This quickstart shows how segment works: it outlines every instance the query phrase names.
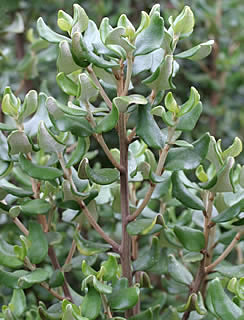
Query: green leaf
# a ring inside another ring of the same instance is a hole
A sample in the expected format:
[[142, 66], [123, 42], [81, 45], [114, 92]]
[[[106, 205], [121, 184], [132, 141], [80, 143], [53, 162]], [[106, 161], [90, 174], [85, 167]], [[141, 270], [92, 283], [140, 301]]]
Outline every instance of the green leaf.
[[205, 210], [202, 200], [199, 198], [188, 189], [181, 180], [180, 177], [179, 171], [174, 171], [171, 177], [173, 187], [173, 191], [172, 193], [174, 197], [175, 197], [181, 202], [188, 208], [199, 210]]
[[[19, 276], [15, 274], [12, 272], [8, 272], [4, 270], [0, 269], [0, 284], [7, 288], [13, 288], [11, 289], [19, 288], [18, 286], [18, 282]], [[2, 261], [1, 256], [1, 251], [0, 254], [0, 264], [2, 264], [1, 261]], [[18, 267], [22, 266], [20, 265], [16, 266]], [[11, 259], [11, 257], [8, 258]], [[23, 264], [22, 261], [21, 263]]]
[[138, 29], [137, 29], [135, 34], [137, 37], [138, 39], [138, 36], [143, 30], [149, 26], [150, 22], [150, 18], [148, 14], [144, 11], [142, 11], [141, 14], [141, 21], [139, 26]]
[[24, 132], [22, 131], [13, 131], [8, 137], [9, 153], [12, 155], [20, 153], [28, 153], [32, 151], [32, 146], [28, 139], [28, 138]]
[[173, 60], [173, 56], [171, 55], [166, 55], [164, 59], [156, 70], [153, 74], [141, 82], [143, 83], [150, 87], [151, 89], [155, 90], [155, 94], [156, 94], [160, 91], [170, 89], [173, 87], [171, 82], [171, 78], [173, 73], [173, 64], [174, 66]]
[[63, 31], [70, 33], [72, 26], [73, 22], [73, 18], [68, 14], [62, 10], [59, 10], [58, 12], [58, 16], [57, 23], [58, 27]]
[[90, 241], [83, 238], [79, 233], [75, 233], [74, 237], [75, 243], [76, 241], [77, 248], [82, 255], [88, 256], [92, 256], [92, 255], [108, 251], [111, 247], [110, 245], [106, 244], [99, 243]]
[[229, 157], [237, 157], [242, 151], [242, 140], [241, 142], [240, 138], [236, 137], [234, 140], [233, 144], [221, 154], [221, 155], [224, 161], [225, 160]]
[[61, 41], [59, 45], [59, 52], [57, 60], [57, 67], [59, 72], [64, 72], [65, 74], [69, 74], [81, 68], [80, 67], [80, 66], [75, 63], [73, 59], [69, 43], [67, 42], [69, 41]]
[[77, 4], [74, 4], [73, 6], [74, 16], [73, 20], [72, 29], [71, 35], [72, 35], [76, 32], [82, 33], [83, 32], [87, 29], [89, 19], [85, 11], [82, 7]]
[[26, 95], [24, 101], [24, 102], [19, 111], [18, 117], [18, 121], [21, 122], [27, 117], [36, 111], [38, 107], [38, 96], [36, 91], [34, 90], [30, 90]]
[[134, 262], [133, 267], [134, 265], [134, 270], [139, 270], [144, 271], [148, 270], [152, 268], [158, 264], [160, 260], [160, 247], [159, 240], [155, 235], [152, 239], [152, 243], [151, 248], [147, 248], [149, 249], [141, 255], [139, 255], [138, 259]]
[[194, 149], [190, 148], [183, 148], [185, 147], [175, 148], [170, 150], [166, 159], [165, 168], [168, 170], [188, 170], [197, 168], [201, 162], [205, 158], [207, 154], [210, 141], [210, 137], [208, 133], [206, 133], [191, 145], [195, 146], [194, 147]]
[[55, 270], [51, 276], [49, 282], [49, 286], [52, 288], [54, 288], [62, 286], [64, 282], [64, 276], [62, 271], [60, 270]]
[[32, 196], [33, 194], [33, 192], [29, 190], [24, 190], [23, 188], [17, 187], [11, 183], [3, 179], [1, 180], [0, 181], [0, 191], [4, 190], [5, 191], [13, 195], [21, 198], [24, 197]]
[[52, 117], [56, 120], [60, 120], [65, 119], [65, 114], [72, 116], [79, 116], [82, 122], [83, 119], [80, 117], [83, 117], [87, 115], [87, 111], [84, 111], [83, 109], [76, 105], [72, 104], [72, 102], [68, 102], [67, 106], [63, 104], [58, 101], [52, 97], [48, 97], [46, 101], [46, 106], [51, 117]]
[[66, 165], [67, 168], [69, 168], [74, 165], [81, 161], [82, 159], [85, 155], [88, 150], [90, 145], [89, 138], [79, 137], [78, 138], [77, 145], [74, 151], [73, 151], [71, 156], [67, 164]]
[[138, 115], [136, 132], [144, 141], [148, 146], [154, 148], [159, 149], [163, 148], [164, 144], [164, 139], [161, 131], [150, 112], [150, 104], [149, 104], [144, 107], [139, 107], [138, 110]]
[[40, 268], [38, 268], [33, 271], [19, 278], [18, 283], [19, 287], [25, 289], [29, 288], [34, 285], [42, 282], [48, 279], [49, 275], [48, 271], [45, 270]]
[[88, 292], [85, 296], [82, 302], [81, 307], [81, 312], [82, 316], [86, 317], [92, 320], [92, 319], [96, 319], [100, 313], [102, 305], [102, 301], [100, 295], [94, 288], [90, 287], [88, 288]]
[[114, 310], [123, 311], [131, 308], [137, 303], [140, 293], [140, 289], [137, 287], [132, 287], [128, 288], [121, 288], [121, 289], [114, 292], [113, 293], [110, 297], [109, 299], [109, 303], [112, 309]]
[[235, 163], [234, 158], [230, 157], [228, 157], [221, 169], [217, 172], [217, 180], [216, 184], [214, 184], [211, 190], [213, 192], [235, 192], [231, 174], [232, 174], [233, 171], [234, 161]]
[[68, 95], [75, 96], [77, 95], [78, 89], [78, 85], [67, 76], [66, 75], [64, 72], [60, 72], [56, 77], [56, 80], [58, 85], [63, 92]]
[[144, 235], [158, 232], [161, 228], [162, 230], [162, 221], [160, 221], [161, 215], [156, 215], [154, 219], [139, 219], [128, 224], [127, 227], [127, 232], [131, 235], [139, 235], [137, 234]]
[[202, 103], [200, 102], [188, 112], [179, 118], [176, 128], [176, 130], [185, 131], [192, 131], [195, 127], [198, 120], [202, 112]]
[[141, 95], [136, 94], [132, 94], [134, 95], [116, 97], [116, 98], [113, 99], [113, 102], [120, 112], [127, 112], [128, 106], [131, 104], [135, 104], [144, 105], [148, 103], [147, 99]]
[[160, 309], [160, 305], [154, 305], [156, 306], [151, 307], [148, 309], [135, 315], [135, 316], [130, 317], [129, 320], [145, 320], [145, 319], [149, 320], [153, 320], [159, 318], [157, 317]]
[[28, 215], [47, 214], [51, 208], [51, 205], [46, 201], [42, 199], [35, 199], [26, 202], [22, 205], [20, 205], [20, 208], [22, 212]]
[[223, 320], [235, 320], [242, 315], [243, 315], [241, 308], [240, 308], [233, 302], [232, 301], [225, 292], [223, 288], [219, 279], [220, 278], [216, 278], [210, 282], [207, 292], [207, 297], [206, 301], [208, 309], [217, 317], [222, 319]]
[[144, 55], [153, 51], [161, 47], [162, 41], [163, 43], [164, 33], [164, 21], [162, 17], [160, 17], [160, 13], [156, 12], [154, 12], [154, 14], [150, 17], [150, 21], [149, 25], [145, 27], [146, 21], [143, 25], [143, 29], [140, 33], [136, 38], [136, 40], [135, 44], [136, 48], [134, 54], [135, 56], [140, 55]]
[[182, 244], [184, 248], [185, 248], [190, 251], [196, 252], [200, 252], [205, 246], [205, 241], [204, 234], [199, 230], [191, 228], [184, 226], [177, 226], [177, 224], [174, 228], [174, 231], [177, 237]]
[[99, 91], [98, 88], [92, 80], [86, 73], [83, 73], [79, 75], [78, 80], [79, 78], [79, 83], [77, 95], [81, 101], [87, 103], [90, 99], [95, 98], [98, 94]]
[[133, 51], [135, 48], [135, 46], [130, 42], [126, 36], [126, 28], [122, 27], [123, 26], [119, 26], [115, 28], [110, 30], [107, 35], [105, 41], [105, 45], [109, 47], [110, 45], [114, 45], [119, 46], [124, 49], [127, 53]]
[[177, 116], [181, 117], [182, 116], [191, 111], [200, 101], [200, 96], [197, 90], [193, 87], [191, 87], [190, 97], [189, 98], [180, 108], [180, 110]]
[[15, 97], [10, 88], [6, 88], [8, 89], [5, 89], [6, 94], [5, 92], [2, 102], [2, 107], [1, 105], [2, 111], [3, 113], [12, 117], [14, 117], [16, 118], [18, 114], [19, 107], [21, 103], [20, 99]]
[[69, 42], [71, 42], [72, 41], [68, 38], [55, 32], [48, 27], [45, 23], [43, 19], [40, 17], [37, 21], [37, 29], [40, 36], [42, 38], [52, 43], [58, 43], [63, 40], [65, 40]]
[[180, 111], [176, 101], [173, 96], [172, 92], [168, 92], [168, 93], [165, 98], [165, 106], [167, 109], [173, 113], [179, 114], [177, 113]]
[[114, 67], [119, 66], [117, 62], [112, 61], [108, 61], [99, 56], [89, 49], [86, 44], [81, 34], [77, 32], [76, 31], [72, 37], [72, 52], [74, 59], [75, 62], [79, 65], [83, 67], [88, 65], [83, 64], [85, 63], [83, 62], [88, 62], [93, 64], [98, 67], [105, 68], [110, 68]]
[[29, 225], [29, 231], [28, 240], [30, 240], [31, 244], [30, 248], [28, 249], [27, 254], [31, 262], [35, 264], [39, 264], [40, 263], [44, 260], [48, 253], [48, 242], [40, 224], [36, 222], [30, 220]]
[[116, 125], [118, 121], [119, 117], [119, 113], [117, 108], [115, 104], [113, 102], [112, 109], [109, 114], [104, 117], [103, 118], [101, 121], [99, 121], [95, 129], [97, 133], [107, 132], [113, 129]]
[[244, 209], [244, 199], [239, 200], [237, 203], [226, 209], [217, 216], [213, 218], [212, 219], [213, 222], [217, 223], [221, 223], [232, 220], [233, 219], [237, 217]]
[[22, 15], [18, 12], [16, 12], [16, 15], [12, 23], [5, 28], [4, 27], [4, 32], [13, 33], [23, 33], [25, 28], [24, 21]]
[[63, 152], [66, 146], [65, 145], [65, 144], [58, 140], [50, 130], [48, 129], [43, 121], [41, 121], [39, 125], [38, 131], [37, 135], [38, 143], [41, 149], [42, 149], [46, 152], [54, 152], [56, 153]]
[[191, 34], [193, 30], [195, 21], [194, 18], [193, 12], [192, 12], [190, 7], [189, 6], [185, 6], [181, 13], [177, 16], [173, 23], [172, 27], [175, 33], [181, 36], [185, 36]]
[[13, 294], [9, 305], [15, 316], [19, 318], [24, 312], [26, 308], [26, 299], [24, 291], [21, 289], [14, 289], [13, 292]]
[[192, 275], [184, 265], [177, 261], [174, 255], [170, 254], [169, 257], [168, 271], [170, 275], [176, 282], [181, 283], [186, 285], [190, 285], [191, 284], [193, 280], [193, 276]]
[[0, 130], [3, 131], [14, 131], [18, 129], [15, 127], [13, 127], [13, 125], [2, 123], [0, 121]]
[[82, 285], [82, 291], [83, 289], [84, 291], [87, 286], [89, 289], [89, 285], [91, 285], [100, 293], [107, 294], [111, 294], [112, 292], [112, 287], [99, 281], [96, 277], [99, 277], [99, 272], [96, 276], [92, 275], [90, 275], [83, 280]]
[[214, 268], [214, 270], [224, 276], [224, 277], [231, 278], [234, 276], [239, 279], [240, 278], [242, 278], [244, 274], [244, 264], [239, 264], [241, 265], [219, 265]]
[[202, 43], [192, 48], [175, 55], [175, 58], [179, 58], [188, 59], [195, 61], [200, 60], [206, 57], [211, 53], [213, 44], [214, 44], [214, 40], [209, 40], [209, 41]]
[[36, 179], [43, 180], [53, 180], [63, 175], [63, 173], [61, 170], [54, 168], [42, 166], [35, 164], [25, 158], [23, 154], [21, 154], [19, 158], [19, 162], [22, 169], [23, 170], [30, 176]]
[[90, 168], [89, 164], [87, 159], [86, 158], [85, 165], [85, 171], [89, 179], [90, 179], [97, 184], [104, 185], [110, 184], [118, 180], [119, 178], [119, 171], [116, 169], [109, 168], [95, 169]]
[[0, 178], [2, 178], [8, 175], [11, 171], [13, 167], [13, 162], [4, 161], [0, 160]]
[[117, 276], [119, 270], [119, 266], [117, 260], [117, 259], [114, 255], [110, 253], [107, 260], [102, 262], [102, 265], [104, 269], [103, 273], [103, 277], [102, 278], [106, 281], [115, 280]]

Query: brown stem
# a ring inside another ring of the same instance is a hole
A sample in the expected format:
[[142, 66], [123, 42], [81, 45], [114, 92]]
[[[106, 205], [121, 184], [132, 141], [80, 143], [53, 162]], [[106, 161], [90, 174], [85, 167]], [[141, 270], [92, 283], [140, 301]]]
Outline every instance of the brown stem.
[[29, 235], [29, 232], [19, 219], [16, 217], [13, 219], [13, 221], [16, 225], [23, 233], [26, 237], [27, 236]]
[[244, 233], [244, 231], [240, 232], [238, 232], [232, 241], [229, 245], [224, 251], [213, 263], [209, 265], [205, 268], [205, 272], [208, 273], [212, 271], [216, 266], [228, 256], [235, 246], [239, 241], [241, 237]]
[[93, 69], [89, 66], [87, 69], [88, 73], [89, 73], [91, 78], [99, 89], [100, 94], [109, 108], [110, 109], [112, 109], [112, 103], [99, 81]]
[[[55, 270], [60, 270], [61, 268], [54, 249], [52, 246], [49, 246], [48, 250], [48, 254], [49, 256], [53, 266]], [[63, 287], [64, 294], [66, 298], [70, 300], [73, 303], [72, 298], [68, 285], [65, 275], [64, 276], [64, 282], [62, 287]]]
[[[128, 218], [130, 214], [129, 209], [129, 195], [128, 172], [128, 150], [127, 137], [125, 129], [125, 115], [122, 113], [120, 113], [119, 120], [119, 128], [120, 150], [120, 163], [125, 170], [120, 172], [120, 193], [121, 205], [122, 227], [122, 236], [121, 251], [121, 255], [122, 275], [128, 279], [129, 286], [132, 286], [132, 281], [131, 258], [131, 238], [128, 233], [126, 228], [128, 222]], [[132, 316], [132, 310], [128, 310], [126, 313], [126, 317]]]

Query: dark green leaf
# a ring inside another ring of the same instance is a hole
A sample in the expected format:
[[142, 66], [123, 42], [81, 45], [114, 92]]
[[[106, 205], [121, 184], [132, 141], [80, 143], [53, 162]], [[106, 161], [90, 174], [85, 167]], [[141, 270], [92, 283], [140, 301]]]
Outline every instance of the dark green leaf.
[[109, 299], [109, 303], [112, 309], [114, 310], [123, 311], [132, 308], [137, 302], [139, 297], [140, 291], [141, 290], [137, 287], [132, 287], [130, 288], [123, 288], [115, 292], [111, 295]]
[[98, 133], [107, 132], [113, 129], [116, 125], [118, 121], [119, 115], [118, 109], [117, 108], [115, 104], [113, 102], [112, 109], [109, 114], [104, 117], [101, 121], [99, 121], [95, 129], [96, 132]]
[[137, 128], [136, 132], [144, 141], [148, 146], [154, 148], [159, 149], [163, 148], [164, 144], [164, 139], [162, 133], [150, 112], [150, 104], [147, 105], [142, 107], [138, 106], [138, 111]]
[[55, 288], [63, 285], [64, 280], [64, 276], [62, 271], [58, 270], [55, 270], [50, 278], [49, 283], [49, 284], [51, 288]]
[[51, 207], [49, 203], [47, 201], [40, 199], [35, 199], [24, 203], [24, 204], [20, 206], [21, 211], [28, 215], [47, 214], [49, 211]]
[[174, 171], [171, 177], [173, 189], [173, 196], [177, 198], [180, 201], [188, 208], [190, 208], [198, 210], [204, 210], [204, 206], [202, 200], [194, 194], [184, 185], [183, 181], [181, 181], [180, 176], [178, 171]]
[[101, 185], [105, 185], [110, 184], [118, 180], [119, 178], [119, 171], [116, 169], [108, 168], [98, 169], [94, 169], [90, 168], [88, 161], [88, 159], [85, 164], [85, 170], [88, 177], [94, 182]]
[[19, 162], [22, 169], [30, 176], [36, 179], [43, 180], [53, 180], [63, 175], [63, 172], [60, 170], [56, 168], [54, 168], [42, 166], [35, 164], [29, 160], [28, 161], [22, 153], [19, 158]]
[[33, 195], [33, 192], [28, 190], [25, 190], [22, 188], [17, 187], [11, 183], [3, 179], [1, 180], [0, 181], [0, 190], [2, 190], [6, 191], [6, 192], [18, 197], [25, 197]]
[[190, 285], [191, 284], [193, 280], [193, 276], [192, 275], [184, 265], [177, 261], [174, 255], [170, 254], [169, 257], [168, 271], [170, 275], [175, 281], [186, 285]]
[[12, 297], [9, 305], [13, 307], [11, 308], [15, 316], [19, 318], [24, 312], [26, 308], [26, 297], [24, 291], [21, 289], [14, 289]]
[[196, 106], [191, 109], [191, 111], [187, 112], [187, 113], [180, 117], [178, 123], [176, 127], [177, 130], [186, 131], [190, 131], [194, 129], [199, 118], [202, 112], [202, 104], [200, 101]]
[[75, 233], [74, 238], [75, 241], [78, 249], [81, 254], [86, 256], [90, 256], [96, 254], [108, 251], [111, 247], [110, 245], [106, 244], [99, 243], [90, 241], [83, 238], [79, 233]]
[[240, 201], [230, 207], [226, 209], [217, 216], [212, 219], [212, 221], [216, 223], [220, 223], [228, 221], [233, 219], [237, 217], [244, 209], [244, 199], [241, 199]]
[[166, 161], [165, 168], [169, 170], [188, 170], [197, 168], [201, 162], [206, 156], [208, 151], [209, 141], [210, 143], [210, 137], [208, 133], [206, 133], [196, 141], [193, 143], [194, 149], [190, 148], [175, 148], [169, 151]]
[[102, 303], [100, 295], [94, 288], [90, 287], [88, 288], [88, 292], [85, 296], [82, 302], [81, 307], [81, 312], [82, 316], [84, 316], [92, 320], [92, 319], [96, 319], [100, 313], [101, 309]]
[[15, 269], [21, 267], [23, 264], [23, 262], [16, 257], [14, 250], [14, 246], [11, 245], [6, 242], [2, 239], [0, 239], [0, 265], [6, 266], [6, 267]]
[[62, 91], [68, 95], [75, 96], [77, 95], [78, 89], [78, 85], [67, 76], [66, 76], [64, 72], [60, 72], [56, 77], [57, 84], [58, 84]]
[[40, 268], [38, 268], [33, 271], [19, 278], [18, 283], [19, 287], [24, 289], [29, 288], [34, 285], [42, 282], [48, 279], [49, 275], [48, 271], [45, 270]]
[[66, 165], [67, 168], [69, 168], [74, 165], [81, 161], [84, 156], [88, 150], [89, 148], [90, 143], [89, 142], [89, 138], [79, 137], [78, 136], [78, 140], [77, 145], [71, 156], [71, 157]]
[[47, 255], [48, 251], [48, 242], [40, 224], [36, 222], [30, 220], [29, 225], [29, 231], [28, 240], [30, 240], [31, 244], [30, 248], [28, 250], [27, 254], [31, 262], [35, 264], [38, 264], [44, 260]]
[[184, 226], [177, 226], [177, 224], [174, 228], [174, 231], [177, 237], [182, 244], [187, 250], [196, 252], [200, 252], [205, 246], [205, 241], [204, 234], [199, 230], [191, 228]]

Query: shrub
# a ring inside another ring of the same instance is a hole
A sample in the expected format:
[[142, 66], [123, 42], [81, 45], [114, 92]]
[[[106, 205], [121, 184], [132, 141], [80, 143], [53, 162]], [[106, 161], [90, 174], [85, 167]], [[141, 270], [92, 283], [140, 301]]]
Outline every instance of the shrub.
[[[7, 295], [11, 289], [11, 298], [2, 307], [1, 319], [131, 319], [243, 319], [243, 214], [244, 167], [234, 162], [242, 150], [242, 141], [237, 137], [227, 149], [222, 150], [221, 141], [206, 133], [192, 143], [179, 139], [182, 133], [193, 131], [202, 111], [199, 92], [193, 86], [189, 91], [189, 98], [183, 102], [178, 101], [174, 80], [181, 59], [199, 60], [209, 56], [214, 41], [208, 40], [180, 53], [176, 48], [179, 41], [190, 36], [194, 28], [194, 14], [187, 5], [178, 16], [169, 18], [169, 24], [165, 25], [158, 5], [153, 6], [149, 14], [142, 12], [140, 26], [136, 29], [125, 15], [120, 16], [116, 27], [111, 26], [107, 17], [102, 20], [99, 29], [82, 8], [75, 4], [73, 17], [61, 10], [58, 13], [58, 26], [66, 35], [56, 33], [47, 26], [42, 18], [38, 19], [37, 28], [41, 38], [58, 46], [57, 73], [56, 82], [64, 94], [56, 98], [31, 89], [22, 101], [7, 86], [2, 101], [2, 109], [7, 121], [1, 124], [0, 179], [1, 211], [13, 223], [4, 229], [0, 242], [0, 282]], [[90, 144], [95, 138], [112, 165], [104, 169]], [[105, 133], [118, 136], [119, 144], [109, 147], [104, 137]], [[143, 95], [137, 92], [137, 85], [144, 85]]]

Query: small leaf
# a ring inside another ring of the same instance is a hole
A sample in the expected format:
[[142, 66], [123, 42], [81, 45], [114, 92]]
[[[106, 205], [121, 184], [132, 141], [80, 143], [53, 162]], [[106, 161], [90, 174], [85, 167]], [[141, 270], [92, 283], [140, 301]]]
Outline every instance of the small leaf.
[[221, 223], [232, 220], [233, 219], [237, 217], [244, 209], [244, 198], [237, 202], [237, 203], [226, 209], [217, 216], [212, 219], [213, 222], [217, 223]]
[[116, 106], [120, 112], [126, 112], [130, 104], [135, 104], [144, 105], [148, 103], [147, 99], [143, 96], [142, 95], [134, 94], [135, 95], [123, 96], [117, 97], [113, 99], [113, 102]]
[[180, 111], [176, 101], [173, 96], [172, 92], [168, 92], [168, 93], [165, 98], [165, 107], [170, 111], [177, 114]]
[[55, 32], [48, 27], [45, 23], [41, 17], [37, 20], [37, 29], [40, 36], [42, 38], [48, 41], [49, 42], [54, 43], [58, 43], [63, 40], [65, 40], [69, 42], [71, 41], [70, 39], [66, 37]]
[[195, 61], [200, 60], [206, 57], [211, 53], [213, 44], [214, 44], [214, 40], [209, 40], [209, 41], [202, 43], [192, 48], [175, 55], [175, 58], [179, 58], [188, 59]]
[[81, 68], [80, 67], [80, 66], [75, 63], [73, 59], [70, 47], [68, 41], [61, 41], [59, 45], [59, 54], [57, 60], [57, 67], [59, 72], [64, 72], [65, 74], [69, 74]]
[[208, 180], [208, 176], [205, 171], [202, 165], [201, 165], [197, 167], [196, 171], [196, 175], [198, 179], [202, 182], [207, 182]]
[[148, 146], [154, 148], [159, 149], [163, 148], [164, 144], [164, 139], [162, 133], [150, 112], [150, 104], [146, 105], [148, 106], [139, 107], [138, 110], [137, 128], [136, 132], [144, 141]]
[[179, 171], [175, 171], [171, 176], [173, 188], [173, 196], [183, 203], [186, 207], [198, 210], [204, 210], [204, 206], [203, 203], [200, 198], [199, 198], [188, 189], [180, 179]]
[[244, 274], [244, 264], [240, 264], [242, 265], [220, 265], [216, 266], [214, 270], [216, 271], [225, 277], [230, 278], [234, 277], [233, 276], [233, 275], [238, 279], [242, 278]]
[[119, 46], [124, 49], [127, 53], [133, 51], [135, 48], [135, 46], [130, 42], [126, 36], [126, 30], [124, 27], [120, 26], [110, 30], [107, 35], [105, 41], [105, 45], [109, 47], [110, 45], [114, 45]]
[[75, 241], [78, 249], [81, 254], [87, 256], [92, 256], [92, 255], [108, 251], [111, 247], [110, 245], [106, 244], [99, 243], [90, 241], [83, 238], [80, 234], [76, 233], [75, 232], [74, 239]]
[[67, 76], [66, 76], [64, 72], [60, 72], [56, 77], [56, 80], [58, 85], [62, 91], [68, 95], [75, 96], [77, 95], [78, 89], [78, 85]]
[[221, 154], [221, 155], [224, 161], [226, 159], [229, 157], [237, 157], [242, 151], [242, 140], [241, 142], [240, 138], [236, 137], [234, 140], [233, 144]]
[[[18, 282], [19, 276], [17, 275], [12, 272], [10, 272], [0, 269], [0, 284], [7, 288], [13, 288], [11, 289], [19, 288], [18, 286]], [[2, 264], [1, 261], [1, 251], [0, 254], [0, 264]], [[20, 264], [17, 268], [21, 266]], [[8, 258], [11, 259], [11, 257]], [[21, 263], [23, 264], [22, 261]]]
[[144, 235], [158, 232], [161, 228], [162, 230], [162, 222], [160, 222], [160, 215], [156, 215], [154, 219], [139, 219], [128, 224], [127, 227], [127, 232], [131, 235], [139, 235], [137, 234]]
[[84, 157], [88, 150], [90, 145], [89, 139], [88, 137], [86, 138], [82, 137], [78, 137], [78, 140], [77, 145], [75, 149], [72, 153], [71, 157], [67, 163], [66, 166], [66, 168], [69, 168], [74, 165], [81, 161], [83, 157]]
[[81, 312], [82, 316], [86, 317], [92, 320], [97, 318], [101, 311], [102, 303], [100, 295], [94, 288], [90, 287], [88, 288], [88, 292], [85, 296], [82, 302], [81, 307]]
[[40, 224], [36, 222], [30, 220], [29, 225], [29, 231], [28, 240], [30, 240], [31, 244], [30, 248], [28, 250], [27, 254], [31, 262], [35, 264], [38, 264], [44, 260], [47, 255], [48, 251], [48, 242]]
[[24, 291], [21, 289], [15, 289], [14, 288], [12, 297], [10, 303], [11, 304], [9, 304], [15, 316], [19, 318], [24, 312], [26, 308], [26, 299]]
[[182, 116], [191, 111], [200, 101], [200, 96], [197, 90], [193, 87], [191, 87], [190, 97], [189, 98], [180, 108], [180, 110], [177, 116], [181, 117]]
[[94, 182], [101, 185], [105, 185], [110, 184], [118, 180], [119, 178], [119, 171], [116, 169], [109, 168], [95, 169], [90, 168], [88, 161], [85, 166], [85, 170], [88, 177], [90, 179]]
[[55, 270], [50, 278], [49, 282], [49, 286], [52, 288], [54, 288], [62, 286], [64, 282], [64, 276], [62, 272], [63, 271], [57, 270]]
[[17, 187], [11, 183], [3, 179], [1, 180], [0, 181], [0, 188], [1, 192], [2, 190], [6, 191], [6, 192], [18, 197], [22, 198], [26, 197], [31, 196], [33, 195], [33, 191], [22, 189], [24, 188]]
[[115, 104], [113, 102], [112, 109], [109, 114], [104, 117], [101, 121], [99, 121], [95, 129], [97, 133], [107, 132], [113, 129], [116, 125], [118, 121], [119, 117], [119, 113], [117, 108]]
[[169, 258], [168, 271], [170, 275], [175, 281], [186, 285], [190, 285], [192, 283], [193, 279], [193, 278], [192, 274], [188, 271], [184, 265], [177, 261], [175, 257], [171, 254], [170, 253]]
[[86, 102], [87, 102], [92, 98], [96, 97], [98, 94], [98, 88], [88, 75], [84, 73], [83, 73], [78, 76], [79, 81], [79, 85], [78, 88], [77, 97], [79, 97], [81, 101]]
[[195, 20], [194, 22], [194, 17], [193, 12], [192, 12], [190, 7], [189, 6], [185, 6], [181, 13], [177, 16], [173, 23], [172, 27], [175, 33], [181, 36], [189, 35], [193, 31]]
[[166, 161], [165, 168], [168, 170], [188, 170], [197, 168], [201, 162], [206, 157], [210, 140], [210, 137], [208, 133], [206, 133], [193, 143], [194, 149], [190, 148], [183, 148], [183, 147], [171, 149], [168, 154]]
[[177, 226], [177, 224], [174, 228], [174, 231], [177, 237], [182, 244], [187, 250], [195, 252], [200, 252], [205, 246], [205, 240], [204, 235], [200, 230], [194, 229], [184, 226]]
[[76, 32], [82, 33], [83, 32], [87, 29], [89, 19], [85, 11], [82, 7], [77, 4], [74, 4], [73, 6], [74, 16], [73, 20], [72, 29], [71, 35], [72, 35]]
[[220, 278], [216, 278], [210, 282], [207, 292], [207, 297], [206, 301], [208, 309], [217, 317], [222, 319], [223, 320], [233, 320], [237, 319], [243, 314], [241, 308], [238, 307], [228, 296], [225, 292], [223, 288], [219, 279]]
[[36, 91], [34, 90], [30, 90], [26, 95], [24, 101], [24, 102], [19, 111], [18, 120], [20, 122], [21, 122], [27, 117], [36, 111], [38, 107], [38, 96]]
[[58, 27], [63, 31], [70, 33], [72, 26], [73, 22], [73, 18], [68, 14], [62, 10], [59, 10], [58, 12], [58, 16], [57, 23]]
[[19, 160], [20, 165], [23, 171], [24, 170], [30, 176], [36, 179], [43, 180], [53, 180], [63, 175], [63, 173], [61, 170], [54, 168], [37, 165], [26, 159], [23, 154], [21, 154]]
[[123, 288], [119, 290], [118, 290], [111, 295], [109, 299], [109, 303], [112, 309], [114, 310], [123, 311], [132, 308], [137, 302], [139, 297], [140, 291], [141, 290], [137, 287], [132, 287], [128, 288]]
[[144, 23], [141, 23], [141, 29], [139, 26], [139, 32], [137, 31], [138, 36], [136, 37], [136, 41], [135, 43], [136, 49], [134, 53], [135, 56], [140, 55], [144, 55], [153, 51], [161, 47], [162, 41], [163, 43], [164, 31], [164, 21], [162, 17], [160, 17], [160, 13], [156, 12], [154, 12], [154, 14], [150, 17], [150, 21], [148, 26], [146, 26], [148, 23], [147, 17], [144, 14], [145, 18]]
[[176, 128], [176, 130], [187, 131], [192, 131], [195, 127], [198, 120], [202, 112], [202, 104], [200, 101], [193, 109], [185, 114], [179, 118]]
[[8, 137], [9, 153], [10, 154], [12, 155], [20, 153], [28, 153], [32, 151], [32, 146], [28, 138], [24, 132], [22, 131], [13, 131]]
[[65, 144], [58, 140], [51, 132], [46, 126], [44, 122], [42, 120], [39, 125], [37, 136], [38, 140], [38, 143], [41, 149], [42, 149], [46, 152], [54, 152], [56, 153], [63, 152], [66, 146], [65, 145]]
[[160, 261], [160, 247], [159, 240], [155, 235], [152, 239], [152, 241], [151, 248], [147, 248], [149, 249], [141, 255], [140, 254], [138, 258], [134, 263], [134, 270], [139, 270], [144, 271], [149, 270], [157, 265]]
[[51, 208], [50, 204], [46, 201], [42, 199], [35, 199], [26, 202], [22, 205], [20, 205], [20, 208], [22, 212], [28, 215], [47, 214]]
[[33, 271], [19, 278], [18, 283], [19, 287], [24, 289], [29, 288], [34, 285], [42, 282], [48, 279], [49, 275], [48, 271], [45, 270], [40, 268], [38, 268]]

